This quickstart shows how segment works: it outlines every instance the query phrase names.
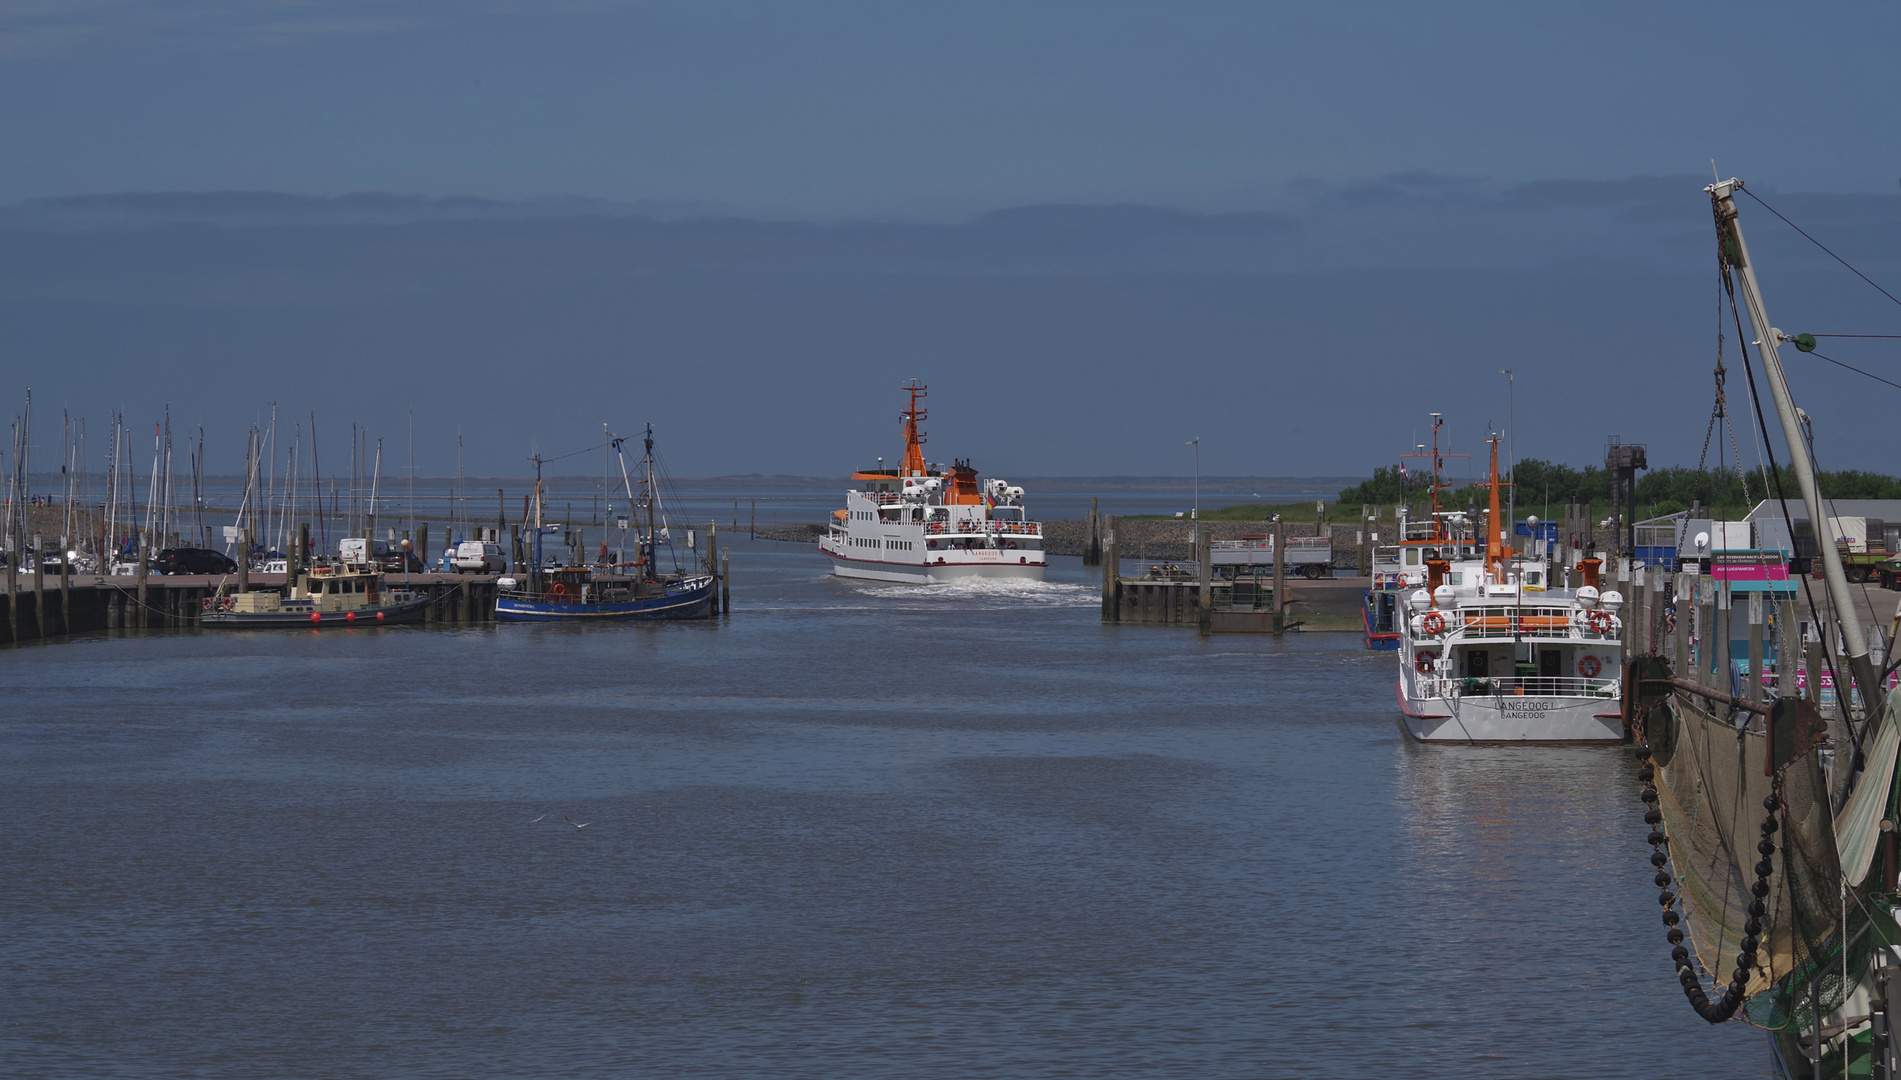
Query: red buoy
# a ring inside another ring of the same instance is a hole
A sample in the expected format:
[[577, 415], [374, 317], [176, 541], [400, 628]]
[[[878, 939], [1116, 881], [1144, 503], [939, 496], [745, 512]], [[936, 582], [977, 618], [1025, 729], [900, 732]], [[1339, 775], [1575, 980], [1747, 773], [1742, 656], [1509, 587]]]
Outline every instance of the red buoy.
[[312, 612], [309, 619], [315, 624], [321, 624], [321, 614], [317, 612]]

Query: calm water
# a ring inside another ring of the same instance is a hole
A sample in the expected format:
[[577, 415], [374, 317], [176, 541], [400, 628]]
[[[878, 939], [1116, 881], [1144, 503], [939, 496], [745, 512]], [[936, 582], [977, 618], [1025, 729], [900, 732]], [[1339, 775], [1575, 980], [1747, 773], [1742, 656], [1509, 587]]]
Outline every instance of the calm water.
[[1620, 750], [1419, 748], [1394, 725], [1392, 654], [1364, 654], [1349, 635], [1200, 639], [1190, 631], [1098, 625], [1093, 590], [1074, 560], [1061, 560], [1048, 586], [924, 590], [839, 583], [810, 550], [763, 543], [735, 550], [734, 613], [727, 624], [119, 637], [0, 651], [0, 860], [0, 1073], [57, 1077], [1138, 1076], [1766, 1077], [1761, 1033], [1696, 1020], [1670, 976], [1632, 776]]

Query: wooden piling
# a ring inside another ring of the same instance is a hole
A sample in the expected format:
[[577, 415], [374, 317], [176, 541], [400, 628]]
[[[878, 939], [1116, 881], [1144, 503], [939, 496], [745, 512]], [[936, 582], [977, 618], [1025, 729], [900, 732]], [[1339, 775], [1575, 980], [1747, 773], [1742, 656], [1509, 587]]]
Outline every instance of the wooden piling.
[[59, 573], [60, 610], [59, 629], [62, 635], [71, 634], [72, 620], [72, 612], [70, 582], [70, 566], [66, 551], [62, 552]]
[[1101, 615], [1104, 622], [1120, 622], [1119, 569], [1119, 559], [1117, 551], [1116, 516], [1108, 516], [1103, 532], [1100, 563], [1101, 571], [1102, 608]]
[[1744, 696], [1752, 703], [1760, 703], [1762, 699], [1762, 679], [1764, 632], [1763, 593], [1751, 591], [1748, 595], [1747, 601], [1749, 634], [1748, 651], [1749, 680]]
[[249, 561], [252, 548], [252, 529], [248, 526], [240, 533], [240, 553], [237, 562], [238, 589], [240, 593], [249, 591]]
[[730, 551], [721, 551], [720, 556], [719, 595], [719, 609], [721, 614], [727, 614], [730, 610]]
[[137, 600], [136, 623], [139, 628], [144, 629], [150, 626], [148, 599], [148, 587], [150, 532], [146, 530], [139, 534], [139, 551], [136, 580], [137, 584], [136, 596]]
[[294, 549], [287, 558], [286, 594], [295, 585], [302, 572], [305, 558], [309, 548], [310, 524], [302, 521], [298, 527], [297, 539]]
[[1086, 537], [1082, 554], [1082, 566], [1099, 566], [1102, 561], [1102, 540], [1101, 536], [1102, 522], [1098, 509], [1098, 500], [1092, 497], [1091, 506], [1086, 517]]
[[45, 545], [43, 535], [35, 533], [32, 540], [34, 564], [34, 597], [35, 621], [38, 639], [44, 640], [47, 635], [45, 612], [45, 588], [44, 575]]
[[1286, 587], [1285, 537], [1286, 533], [1285, 523], [1277, 518], [1274, 523], [1273, 534], [1273, 606], [1272, 631], [1277, 637], [1284, 632], [1287, 606]]
[[1196, 556], [1198, 564], [1198, 595], [1197, 627], [1200, 634], [1206, 635], [1212, 632], [1212, 601], [1211, 542], [1209, 531], [1196, 523]]

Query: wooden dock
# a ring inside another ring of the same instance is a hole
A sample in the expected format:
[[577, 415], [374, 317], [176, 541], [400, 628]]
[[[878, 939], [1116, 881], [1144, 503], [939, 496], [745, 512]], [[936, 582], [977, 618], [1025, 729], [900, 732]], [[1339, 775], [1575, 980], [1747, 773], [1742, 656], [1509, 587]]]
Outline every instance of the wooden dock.
[[[228, 592], [237, 589], [238, 576], [178, 576], [26, 575], [11, 577], [0, 571], [0, 644], [11, 644], [75, 634], [124, 629], [196, 629], [206, 599], [222, 587]], [[436, 574], [389, 575], [388, 585], [422, 593], [431, 599], [424, 613], [424, 623], [475, 625], [493, 622], [498, 575]], [[283, 590], [285, 574], [248, 574], [250, 590]]]

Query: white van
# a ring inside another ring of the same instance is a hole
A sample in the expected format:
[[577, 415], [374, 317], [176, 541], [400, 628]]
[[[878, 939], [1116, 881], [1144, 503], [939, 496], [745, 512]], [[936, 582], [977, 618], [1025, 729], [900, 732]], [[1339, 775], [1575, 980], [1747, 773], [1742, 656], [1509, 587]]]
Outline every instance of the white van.
[[460, 543], [455, 550], [453, 564], [457, 573], [500, 573], [506, 570], [506, 560], [498, 543], [472, 540]]
[[380, 539], [352, 538], [344, 538], [339, 541], [339, 557], [345, 563], [360, 564], [378, 561], [393, 550], [388, 542]]

